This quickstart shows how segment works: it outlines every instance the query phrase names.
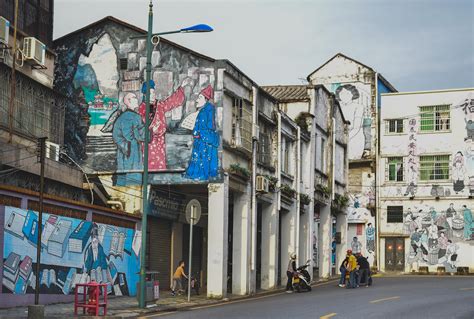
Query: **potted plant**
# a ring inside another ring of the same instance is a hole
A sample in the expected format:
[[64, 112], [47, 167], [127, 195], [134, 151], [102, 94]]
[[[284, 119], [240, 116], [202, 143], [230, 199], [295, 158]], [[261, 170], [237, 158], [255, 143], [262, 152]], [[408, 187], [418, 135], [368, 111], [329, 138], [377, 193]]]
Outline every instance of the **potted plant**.
[[247, 169], [243, 167], [242, 167], [238, 164], [231, 164], [229, 168], [229, 171], [230, 173], [238, 176], [245, 180], [249, 180], [251, 175], [250, 171]]

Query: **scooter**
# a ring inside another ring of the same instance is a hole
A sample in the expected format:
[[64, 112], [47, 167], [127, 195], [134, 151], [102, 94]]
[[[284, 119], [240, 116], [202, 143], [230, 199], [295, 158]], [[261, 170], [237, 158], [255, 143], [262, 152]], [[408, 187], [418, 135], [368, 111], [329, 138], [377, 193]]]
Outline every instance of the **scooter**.
[[296, 292], [300, 292], [303, 290], [310, 291], [312, 290], [311, 285], [311, 278], [309, 273], [306, 269], [310, 264], [310, 260], [308, 260], [305, 264], [297, 268], [297, 269], [293, 276], [292, 282], [293, 288]]

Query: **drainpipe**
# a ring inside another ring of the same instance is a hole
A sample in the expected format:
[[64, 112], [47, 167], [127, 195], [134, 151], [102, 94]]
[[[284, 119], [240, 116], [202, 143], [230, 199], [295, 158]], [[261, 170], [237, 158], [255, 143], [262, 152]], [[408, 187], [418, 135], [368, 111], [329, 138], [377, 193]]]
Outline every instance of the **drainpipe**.
[[297, 130], [296, 153], [296, 172], [295, 176], [296, 186], [296, 196], [297, 194], [296, 201], [296, 229], [295, 234], [296, 238], [295, 245], [295, 253], [297, 253], [298, 259], [301, 264], [301, 257], [299, 253], [300, 223], [300, 209], [301, 205], [300, 201], [301, 181], [301, 159], [300, 161], [301, 155], [301, 131], [299, 126], [297, 126]]
[[256, 187], [257, 154], [258, 132], [258, 113], [257, 100], [258, 92], [256, 87], [253, 87], [252, 90], [253, 97], [252, 116], [253, 127], [252, 131], [252, 170], [251, 193], [251, 230], [250, 234], [251, 240], [250, 273], [250, 277], [248, 280], [248, 292], [251, 294], [256, 292], [256, 249], [257, 241], [256, 243], [257, 233], [257, 210]]
[[376, 99], [375, 98], [376, 113], [375, 119], [376, 133], [376, 151], [375, 160], [376, 164], [375, 175], [375, 217], [376, 239], [376, 256], [375, 260], [378, 272], [380, 269], [380, 219], [379, 215], [380, 211], [380, 189], [379, 191], [380, 179], [379, 173], [380, 155], [380, 116], [378, 98], [378, 73], [375, 73], [375, 79], [374, 77], [375, 85], [375, 93]]
[[281, 130], [282, 132], [281, 115], [279, 111], [277, 114], [277, 168], [277, 176], [278, 178], [276, 187], [278, 191], [277, 195], [278, 193], [277, 207], [280, 212], [281, 208], [281, 194], [280, 190], [281, 186], [281, 174], [282, 170], [281, 155], [282, 139]]

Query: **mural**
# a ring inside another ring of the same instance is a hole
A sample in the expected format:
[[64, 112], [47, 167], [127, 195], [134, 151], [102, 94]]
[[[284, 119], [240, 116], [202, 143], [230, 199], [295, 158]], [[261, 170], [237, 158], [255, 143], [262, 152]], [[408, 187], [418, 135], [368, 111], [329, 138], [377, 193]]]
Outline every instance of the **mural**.
[[[56, 88], [65, 92], [77, 102], [76, 108], [67, 111], [74, 114], [86, 108], [88, 117], [86, 137], [79, 135], [77, 127], [65, 141], [71, 153], [82, 152], [78, 144], [86, 144], [85, 156], [78, 155], [79, 163], [91, 171], [116, 173], [113, 178], [105, 180], [113, 186], [128, 187], [141, 184], [145, 130], [150, 131], [148, 166], [150, 173], [167, 173], [163, 179], [150, 177], [152, 183], [183, 183], [204, 182], [221, 179], [219, 153], [221, 147], [220, 136], [222, 129], [222, 108], [220, 100], [223, 91], [215, 91], [216, 73], [212, 61], [163, 41], [153, 49], [151, 82], [145, 84], [145, 71], [146, 61], [145, 40], [131, 39], [131, 29], [111, 23], [93, 27], [89, 32], [82, 32], [60, 42], [57, 49], [61, 54], [56, 67]], [[150, 89], [150, 126], [145, 128], [145, 93], [148, 85]]]
[[349, 159], [359, 159], [369, 156], [372, 150], [372, 120], [370, 102], [370, 86], [359, 82], [355, 82], [350, 84], [333, 84], [331, 88], [340, 104], [346, 120], [350, 121], [351, 125], [349, 129], [349, 139], [351, 146], [349, 149]]
[[[139, 267], [139, 257], [141, 245], [141, 232], [131, 229], [43, 213], [44, 222], [41, 243], [37, 242], [38, 216], [37, 212], [10, 207], [5, 207], [3, 279], [2, 284], [2, 292], [7, 293], [21, 294], [34, 293], [36, 276], [40, 275], [40, 294], [73, 294], [76, 283], [86, 283], [93, 280], [99, 282], [108, 284], [107, 289], [109, 295], [135, 295], [138, 278], [136, 271]], [[42, 249], [40, 273], [36, 274], [36, 250], [39, 243]]]
[[446, 210], [438, 211], [433, 207], [427, 207], [427, 205], [410, 207], [404, 214], [404, 233], [410, 236], [410, 245], [407, 256], [407, 264], [412, 267], [419, 266], [444, 266], [447, 272], [456, 272], [456, 267], [469, 265], [469, 258], [471, 258], [474, 242], [474, 227], [472, 211], [465, 204], [460, 207], [455, 207], [454, 203], [450, 203]]

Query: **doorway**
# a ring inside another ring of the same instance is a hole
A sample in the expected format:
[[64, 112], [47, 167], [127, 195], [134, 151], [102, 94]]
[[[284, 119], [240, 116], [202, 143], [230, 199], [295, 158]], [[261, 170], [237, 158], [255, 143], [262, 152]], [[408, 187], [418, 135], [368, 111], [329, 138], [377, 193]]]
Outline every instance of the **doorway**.
[[405, 243], [404, 238], [385, 238], [385, 269], [388, 271], [403, 271], [405, 263]]

